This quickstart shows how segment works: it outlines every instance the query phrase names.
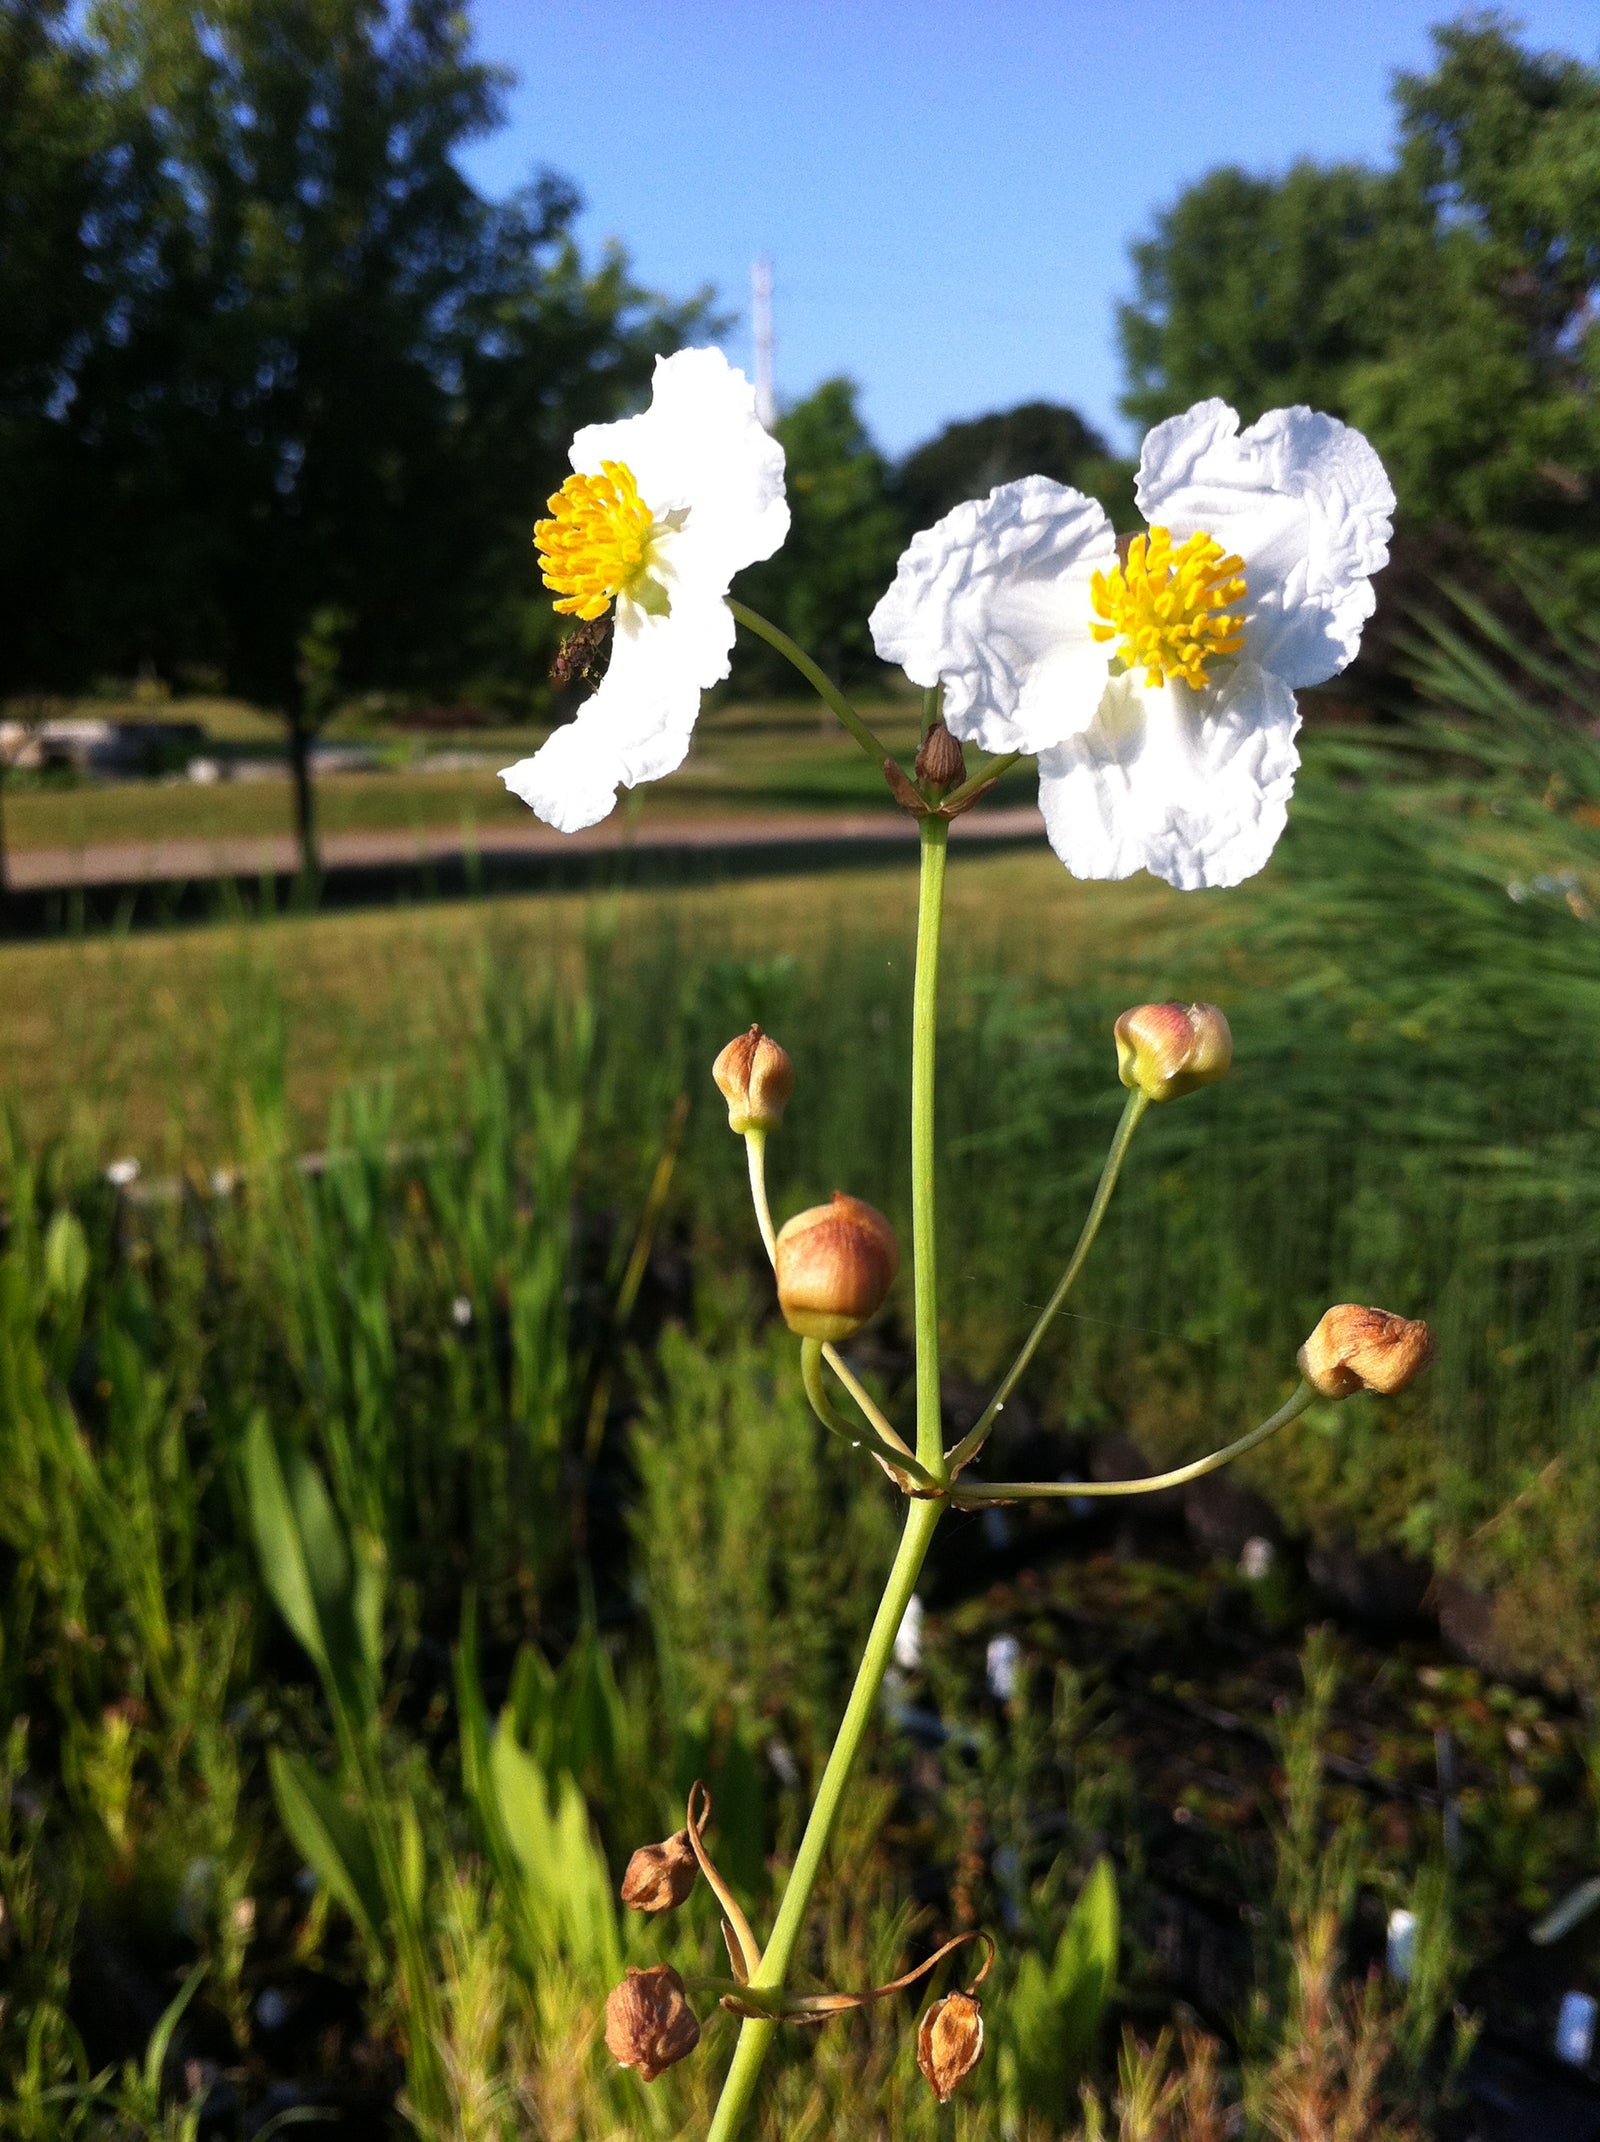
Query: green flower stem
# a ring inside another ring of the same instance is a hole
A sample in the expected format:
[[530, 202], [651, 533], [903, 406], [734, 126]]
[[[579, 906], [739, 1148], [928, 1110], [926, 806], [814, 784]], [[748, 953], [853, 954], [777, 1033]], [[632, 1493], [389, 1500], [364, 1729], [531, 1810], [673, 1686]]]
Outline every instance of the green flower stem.
[[1157, 1475], [1131, 1480], [1100, 1482], [955, 1483], [948, 1492], [950, 1502], [966, 1507], [1044, 1498], [1062, 1499], [1122, 1497], [1152, 1493], [1178, 1486], [1212, 1472], [1260, 1444], [1308, 1410], [1320, 1394], [1303, 1380], [1291, 1398], [1269, 1419], [1230, 1444], [1199, 1459]]
[[913, 1479], [922, 1487], [932, 1487], [934, 1483], [918, 1461], [896, 1440], [897, 1448], [883, 1441], [871, 1427], [864, 1431], [849, 1424], [833, 1407], [822, 1379], [823, 1344], [814, 1338], [803, 1338], [801, 1350], [802, 1377], [806, 1394], [814, 1412], [824, 1427], [856, 1448], [866, 1448], [888, 1466]]
[[819, 695], [876, 765], [892, 756], [846, 697], [818, 665], [782, 630], [740, 602], [729, 597], [728, 606], [736, 621], [764, 640], [791, 663]]
[[947, 809], [964, 803], [976, 791], [1005, 774], [1025, 755], [1020, 752], [1011, 752], [991, 759], [965, 782], [942, 800], [943, 806]]
[[917, 1455], [924, 1468], [938, 1481], [948, 1477], [944, 1458], [940, 1397], [939, 1326], [937, 1268], [935, 1133], [935, 1084], [939, 963], [949, 821], [932, 816], [919, 820], [921, 859], [913, 1018], [912, 1113], [912, 1162], [914, 1313], [917, 1381]]
[[[897, 1452], [910, 1457], [910, 1449], [831, 1343], [823, 1346], [821, 1354], [881, 1438]], [[766, 1131], [752, 1128], [745, 1133], [750, 1186], [758, 1225], [770, 1261], [775, 1262], [775, 1236], [765, 1182], [765, 1153]]]
[[765, 1183], [765, 1145], [767, 1133], [764, 1129], [753, 1128], [746, 1131], [745, 1138], [750, 1186], [758, 1226], [769, 1260], [775, 1264], [775, 1235]]
[[1144, 1092], [1134, 1088], [1129, 1096], [1106, 1158], [1091, 1206], [1076, 1246], [1062, 1278], [982, 1416], [965, 1437], [948, 1453], [947, 1462], [952, 1473], [958, 1472], [980, 1451], [1008, 1397], [1035, 1354], [1044, 1334], [1079, 1275], [1101, 1225], [1132, 1137], [1149, 1103]]
[[[910, 1504], [904, 1533], [867, 1643], [841, 1726], [822, 1778], [768, 1945], [751, 1985], [757, 1991], [781, 1987], [793, 1961], [820, 1866], [856, 1756], [875, 1707], [895, 1639], [944, 1506], [941, 1501], [916, 1500]], [[779, 2025], [775, 2021], [752, 2019], [744, 2021], [707, 2142], [734, 2142], [750, 2106], [768, 2048]]]
[[[930, 818], [918, 822], [922, 842], [917, 955], [913, 1015], [913, 1244], [915, 1265], [919, 1416], [918, 1457], [938, 1482], [946, 1480], [939, 1413], [938, 1339], [934, 1225], [934, 1041], [947, 822]], [[911, 1499], [903, 1534], [784, 1894], [767, 1948], [751, 1982], [759, 1989], [781, 1989], [792, 1964], [812, 1894], [843, 1795], [875, 1707], [899, 1628], [945, 1505], [943, 1499]], [[707, 2142], [733, 2142], [747, 2114], [777, 2022], [751, 2018], [743, 2024]]]

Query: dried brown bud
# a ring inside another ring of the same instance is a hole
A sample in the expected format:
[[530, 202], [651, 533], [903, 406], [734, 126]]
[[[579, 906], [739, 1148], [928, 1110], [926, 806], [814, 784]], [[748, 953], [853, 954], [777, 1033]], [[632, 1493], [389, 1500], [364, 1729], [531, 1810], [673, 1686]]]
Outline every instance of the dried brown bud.
[[836, 1191], [829, 1205], [806, 1209], [789, 1220], [776, 1235], [775, 1256], [778, 1299], [790, 1329], [804, 1336], [832, 1342], [850, 1336], [880, 1307], [899, 1269], [898, 1243], [890, 1223], [870, 1204]]
[[966, 769], [961, 745], [941, 719], [933, 723], [914, 760], [915, 775], [935, 794], [941, 796], [966, 780]]
[[785, 1051], [761, 1031], [759, 1025], [752, 1025], [748, 1032], [727, 1043], [714, 1062], [712, 1076], [728, 1104], [730, 1129], [742, 1136], [749, 1130], [770, 1131], [779, 1127], [786, 1106], [794, 1091], [794, 1068]]
[[934, 2003], [923, 2017], [918, 2031], [917, 2054], [919, 2068], [942, 2104], [946, 2102], [981, 2060], [984, 2044], [984, 2028], [979, 2001], [968, 1993], [956, 1992]]
[[661, 1964], [645, 1969], [629, 1967], [624, 1981], [609, 1994], [605, 2015], [605, 2038], [608, 2049], [620, 2066], [636, 2068], [647, 2084], [694, 2050], [699, 2041], [700, 2027], [679, 1974], [669, 1965]]
[[642, 1846], [632, 1854], [619, 1891], [624, 1904], [635, 1910], [650, 1913], [675, 1908], [687, 1898], [694, 1886], [700, 1869], [687, 1828], [660, 1843]]
[[1344, 1304], [1329, 1308], [1299, 1352], [1298, 1360], [1304, 1379], [1326, 1398], [1338, 1400], [1362, 1389], [1391, 1396], [1406, 1387], [1425, 1368], [1435, 1349], [1429, 1326], [1372, 1307]]
[[1232, 1062], [1232, 1036], [1225, 1016], [1215, 1005], [1168, 1002], [1137, 1006], [1119, 1016], [1114, 1029], [1122, 1084], [1142, 1091], [1151, 1101], [1168, 1101], [1225, 1077]]

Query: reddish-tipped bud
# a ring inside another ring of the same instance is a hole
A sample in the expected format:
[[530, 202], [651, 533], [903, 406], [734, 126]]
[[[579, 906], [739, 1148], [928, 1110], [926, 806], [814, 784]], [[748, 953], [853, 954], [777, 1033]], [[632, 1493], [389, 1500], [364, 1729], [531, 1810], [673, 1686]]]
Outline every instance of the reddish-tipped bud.
[[1114, 1028], [1121, 1082], [1144, 1093], [1151, 1101], [1167, 1101], [1225, 1077], [1232, 1063], [1232, 1037], [1225, 1015], [1213, 1005], [1170, 1002], [1137, 1006], [1119, 1016]]
[[636, 1911], [651, 1913], [675, 1908], [687, 1898], [694, 1886], [700, 1868], [687, 1828], [660, 1843], [641, 1846], [632, 1855], [619, 1890], [623, 1903]]
[[1342, 1399], [1361, 1389], [1388, 1396], [1403, 1390], [1431, 1360], [1435, 1345], [1428, 1325], [1370, 1307], [1342, 1303], [1327, 1311], [1299, 1352], [1298, 1361], [1305, 1380], [1327, 1399]]
[[646, 1969], [629, 1967], [624, 1981], [608, 1996], [605, 2014], [605, 2042], [620, 2066], [636, 2068], [644, 2082], [649, 2083], [696, 2048], [701, 2030], [678, 1972], [663, 1963]]
[[778, 1128], [794, 1089], [793, 1064], [783, 1049], [762, 1032], [759, 1025], [753, 1025], [746, 1034], [736, 1037], [720, 1052], [713, 1066], [713, 1078], [728, 1104], [730, 1128], [740, 1136], [751, 1130], [768, 1131]]
[[984, 2028], [979, 2001], [970, 1994], [956, 1992], [934, 2003], [923, 2017], [918, 2031], [917, 2054], [919, 2068], [942, 2104], [946, 2102], [981, 2060], [984, 2044]]
[[941, 719], [933, 723], [916, 756], [914, 770], [918, 779], [937, 795], [941, 795], [965, 782], [966, 768], [961, 745]]
[[832, 1342], [850, 1336], [880, 1307], [898, 1271], [899, 1255], [895, 1232], [881, 1213], [861, 1200], [836, 1191], [829, 1205], [806, 1209], [789, 1220], [776, 1236], [775, 1257], [779, 1302], [790, 1329], [803, 1336]]

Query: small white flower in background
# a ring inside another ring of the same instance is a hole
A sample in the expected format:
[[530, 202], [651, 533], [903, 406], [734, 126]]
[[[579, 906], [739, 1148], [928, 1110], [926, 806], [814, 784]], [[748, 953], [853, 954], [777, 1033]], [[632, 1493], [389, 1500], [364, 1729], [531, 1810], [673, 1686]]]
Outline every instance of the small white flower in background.
[[1377, 455], [1358, 431], [1303, 407], [1271, 412], [1242, 433], [1235, 411], [1213, 399], [1153, 429], [1143, 446], [1136, 493], [1150, 533], [1132, 538], [1122, 559], [1103, 509], [1080, 493], [1037, 476], [1002, 486], [915, 537], [871, 621], [877, 651], [925, 687], [943, 681], [948, 727], [989, 750], [1038, 753], [1041, 806], [1055, 853], [1080, 878], [1123, 878], [1143, 867], [1181, 889], [1232, 885], [1262, 869], [1283, 829], [1297, 765], [1295, 690], [1333, 677], [1353, 658], [1374, 601], [1369, 578], [1386, 563], [1394, 496]]
[[136, 1158], [128, 1157], [115, 1160], [105, 1168], [105, 1179], [108, 1185], [120, 1189], [131, 1187], [140, 1178], [141, 1164]]
[[736, 571], [775, 552], [788, 532], [783, 449], [758, 423], [751, 383], [715, 349], [690, 349], [656, 361], [651, 406], [642, 415], [578, 432], [570, 456], [575, 473], [549, 501], [550, 515], [534, 531], [547, 584], [556, 592], [556, 610], [588, 623], [615, 609], [609, 666], [593, 697], [538, 752], [501, 772], [506, 785], [558, 831], [573, 832], [609, 816], [620, 788], [671, 773], [687, 753], [703, 690], [727, 676], [736, 628], [724, 598]]
[[895, 1663], [906, 1672], [916, 1671], [921, 1665], [925, 1611], [920, 1597], [913, 1593], [908, 1600], [894, 1641], [893, 1654]]

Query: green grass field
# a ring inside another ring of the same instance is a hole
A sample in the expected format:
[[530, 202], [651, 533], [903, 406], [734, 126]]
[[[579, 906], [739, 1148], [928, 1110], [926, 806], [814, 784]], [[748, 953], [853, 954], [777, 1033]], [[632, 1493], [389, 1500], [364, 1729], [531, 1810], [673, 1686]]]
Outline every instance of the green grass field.
[[[909, 1232], [906, 1093], [914, 867], [448, 903], [1, 947], [0, 1586], [4, 1586], [0, 1873], [12, 1949], [0, 2052], [22, 2136], [184, 2136], [184, 2063], [209, 2063], [245, 2106], [324, 2104], [381, 2126], [400, 2087], [427, 2138], [702, 2132], [726, 2035], [647, 2097], [606, 2071], [595, 2017], [624, 1961], [716, 1968], [716, 1916], [696, 1903], [664, 1930], [609, 1901], [631, 1846], [678, 1824], [688, 1782], [710, 1777], [728, 1874], [757, 1918], [768, 1912], [894, 1530], [887, 1486], [806, 1412], [708, 1064], [754, 1018], [790, 1047], [798, 1089], [770, 1159], [778, 1215], [848, 1187]], [[1295, 1382], [1294, 1349], [1330, 1300], [1368, 1300], [1431, 1320], [1439, 1359], [1401, 1401], [1322, 1406], [1242, 1469], [1287, 1530], [1279, 1573], [1264, 1586], [1190, 1547], [962, 1529], [905, 1700], [957, 1730], [936, 1750], [885, 1724], [850, 1806], [807, 1953], [808, 1982], [865, 1986], [953, 1927], [999, 1928], [992, 2049], [955, 2133], [1075, 2134], [1079, 2076], [1113, 2091], [1118, 2026], [1151, 2040], [1182, 2001], [1210, 1998], [1228, 2104], [1332, 2105], [1381, 2075], [1360, 2130], [1409, 2138], [1446, 2089], [1458, 1997], [1546, 1910], [1595, 1867], [1582, 1719], [1600, 1650], [1600, 1175], [1590, 1157], [1600, 1106], [1600, 778], [1563, 790], [1334, 734], [1312, 737], [1289, 836], [1261, 877], [1221, 895], [1075, 883], [1045, 851], [952, 856], [940, 1031], [941, 1319], [951, 1407], [996, 1377], [1061, 1269], [1120, 1105], [1110, 1025], [1129, 1002], [1176, 995], [1220, 1002], [1236, 1036], [1233, 1077], [1148, 1118], [1082, 1288], [1011, 1406], [1005, 1432], [1036, 1466], [1082, 1469], [1115, 1433], [1177, 1460], [1261, 1418]], [[947, 2134], [911, 2063], [914, 2008], [887, 2004], [794, 2046], [778, 2067], [763, 2132]], [[1382, 1548], [1426, 1558], [1478, 1589], [1509, 1684], [1412, 1637], [1302, 1639], [1327, 1608], [1304, 1557]], [[872, 779], [801, 717], [712, 716], [673, 802], [870, 797]], [[1069, 1912], [1102, 1852], [1114, 1868], [1124, 1933], [1107, 2022], [1069, 2061]], [[1416, 1909], [1426, 1969], [1356, 2013], [1329, 2005], [1341, 1953], [1359, 1969], [1393, 1905]], [[1175, 1890], [1248, 1927], [1226, 1999], [1183, 1976], [1163, 1927]], [[891, 1411], [905, 1405], [909, 1306], [904, 1278], [858, 1354]], [[139, 2061], [163, 2002], [200, 1971], [166, 2091]], [[1444, 1728], [1464, 1766], [1452, 1860], [1429, 1781]], [[985, 1694], [986, 1644], [1015, 1633], [1028, 1667], [1015, 1701]], [[1598, 1960], [1591, 1920], [1551, 1965], [1579, 1984]], [[1203, 2110], [1207, 2052], [1164, 2053]], [[113, 1976], [146, 2005], [120, 2021], [94, 1989]]]

